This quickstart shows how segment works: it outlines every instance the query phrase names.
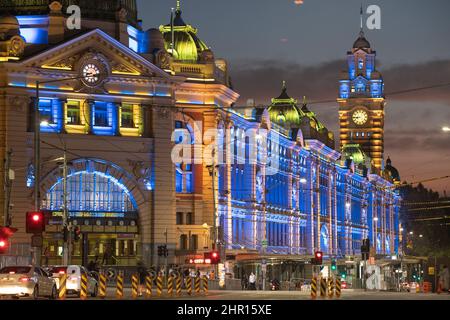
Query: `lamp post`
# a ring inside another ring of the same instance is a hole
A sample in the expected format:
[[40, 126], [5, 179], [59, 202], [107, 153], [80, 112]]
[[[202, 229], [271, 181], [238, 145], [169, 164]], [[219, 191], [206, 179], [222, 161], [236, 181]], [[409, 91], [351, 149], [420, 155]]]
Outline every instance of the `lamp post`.
[[[40, 91], [41, 85], [45, 84], [82, 79], [88, 79], [93, 77], [100, 76], [100, 74], [89, 73], [85, 75], [60, 79], [41, 81], [35, 81], [35, 93], [36, 97], [35, 106], [35, 114], [34, 121], [35, 119], [34, 149], [34, 196], [35, 194], [34, 203], [34, 209], [36, 212], [40, 211], [40, 191], [41, 169], [41, 165], [40, 156], [41, 152], [40, 125], [41, 127], [39, 106], [40, 98]], [[40, 247], [33, 247], [33, 260], [36, 265], [40, 265], [41, 249]], [[64, 205], [63, 223], [67, 223], [68, 217], [64, 218], [67, 214], [66, 183], [66, 176], [65, 174], [64, 183]], [[66, 151], [64, 151], [64, 163], [65, 173], [67, 166]], [[64, 250], [63, 259], [66, 264], [69, 259], [65, 260], [64, 257], [67, 253], [69, 256], [68, 250]], [[65, 236], [64, 243], [64, 248], [68, 248], [67, 240]], [[68, 234], [68, 238], [70, 238], [70, 231]]]

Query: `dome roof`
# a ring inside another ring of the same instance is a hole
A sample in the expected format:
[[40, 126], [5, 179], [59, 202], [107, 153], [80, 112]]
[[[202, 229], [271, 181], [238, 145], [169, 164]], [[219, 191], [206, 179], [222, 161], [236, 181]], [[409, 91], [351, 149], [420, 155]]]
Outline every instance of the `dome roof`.
[[[197, 62], [204, 51], [210, 50], [204, 42], [197, 37], [197, 29], [185, 23], [181, 16], [182, 11], [178, 8], [176, 9], [173, 25], [173, 39], [174, 45], [173, 56], [175, 60]], [[165, 44], [165, 47], [168, 52], [172, 52], [171, 48], [172, 38], [172, 28], [170, 24], [164, 26], [160, 26], [160, 31], [162, 32]]]
[[[65, 0], [58, 0], [63, 6], [62, 11], [66, 12], [67, 7], [74, 5], [78, 5], [82, 11], [83, 18], [87, 18], [103, 20], [116, 20], [116, 13], [119, 9], [123, 8], [127, 10], [127, 19], [129, 23], [135, 26], [137, 25], [137, 9], [136, 0]], [[47, 14], [50, 12], [49, 5], [56, 0], [30, 0], [26, 1], [20, 0], [10, 0], [8, 1], [3, 1], [0, 10], [0, 14], [3, 14], [7, 12], [17, 16], [18, 15], [36, 15]]]
[[400, 182], [400, 176], [398, 170], [394, 167], [392, 166], [392, 162], [390, 158], [388, 158], [386, 162], [385, 170], [385, 174], [395, 182]]
[[364, 33], [365, 32], [361, 31], [357, 40], [354, 42], [353, 47], [354, 48], [356, 49], [371, 48], [370, 44], [366, 38], [365, 39]]
[[4, 38], [5, 37], [12, 36], [20, 34], [20, 26], [18, 21], [16, 17], [11, 15], [3, 15], [5, 16], [0, 16], [0, 34], [2, 34]]
[[272, 99], [272, 104], [268, 108], [269, 113], [271, 122], [275, 123], [281, 126], [289, 128], [296, 127], [296, 128], [300, 127], [301, 119], [305, 116], [303, 112], [297, 108], [297, 100], [291, 98], [287, 93], [287, 89], [284, 81], [282, 91], [279, 97]]

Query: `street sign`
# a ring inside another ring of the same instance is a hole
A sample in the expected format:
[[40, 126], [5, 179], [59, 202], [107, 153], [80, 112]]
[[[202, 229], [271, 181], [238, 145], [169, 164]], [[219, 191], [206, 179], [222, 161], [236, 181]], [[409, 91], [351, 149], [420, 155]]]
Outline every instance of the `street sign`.
[[33, 235], [31, 239], [31, 243], [32, 247], [35, 247], [42, 248], [43, 244], [43, 239], [42, 235]]
[[435, 268], [433, 267], [429, 267], [428, 270], [428, 274], [430, 275], [434, 275], [435, 273]]
[[107, 272], [107, 278], [111, 281], [115, 280], [116, 279], [116, 275], [117, 275], [115, 270], [113, 269], [108, 269]]

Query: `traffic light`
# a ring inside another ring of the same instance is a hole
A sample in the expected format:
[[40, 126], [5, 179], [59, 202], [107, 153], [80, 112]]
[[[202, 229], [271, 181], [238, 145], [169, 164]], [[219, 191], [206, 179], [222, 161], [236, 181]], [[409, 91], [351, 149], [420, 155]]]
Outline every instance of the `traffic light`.
[[26, 231], [27, 233], [36, 234], [40, 234], [44, 232], [45, 230], [45, 223], [44, 214], [41, 212], [27, 212], [26, 219]]
[[165, 246], [164, 244], [163, 249], [164, 253], [164, 257], [168, 257], [169, 255], [169, 251], [166, 244]]
[[332, 260], [331, 269], [332, 271], [336, 271], [337, 269], [336, 260]]
[[164, 250], [163, 246], [158, 246], [158, 255], [159, 257], [163, 256], [164, 252]]
[[314, 260], [314, 264], [317, 265], [322, 265], [323, 253], [320, 251], [316, 251], [314, 257], [315, 255]]
[[0, 254], [6, 254], [8, 250], [9, 246], [8, 238], [3, 236], [0, 236]]
[[367, 238], [362, 240], [361, 251], [362, 258], [363, 260], [367, 260], [369, 258], [370, 252], [370, 239]]
[[204, 253], [204, 259], [205, 263], [215, 264], [219, 264], [220, 262], [220, 257], [219, 252], [215, 251], [211, 251], [213, 252], [208, 252]]
[[79, 228], [78, 226], [74, 228], [74, 241], [76, 241], [80, 240], [81, 236], [81, 231], [80, 226]]

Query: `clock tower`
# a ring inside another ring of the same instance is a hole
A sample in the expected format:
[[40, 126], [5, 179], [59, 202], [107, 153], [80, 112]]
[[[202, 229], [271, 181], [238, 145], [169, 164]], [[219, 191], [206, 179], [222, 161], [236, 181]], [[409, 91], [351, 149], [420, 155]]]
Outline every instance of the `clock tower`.
[[347, 54], [347, 70], [342, 73], [339, 82], [339, 98], [337, 99], [339, 106], [340, 130], [340, 137], [341, 149], [346, 145], [353, 144], [351, 145], [359, 144], [362, 150], [371, 158], [373, 166], [378, 169], [382, 169], [384, 148], [384, 110], [385, 106], [384, 87], [382, 76], [376, 69], [375, 62], [376, 52], [372, 49], [370, 44], [365, 37], [362, 27], [359, 36], [355, 42], [352, 49]]

